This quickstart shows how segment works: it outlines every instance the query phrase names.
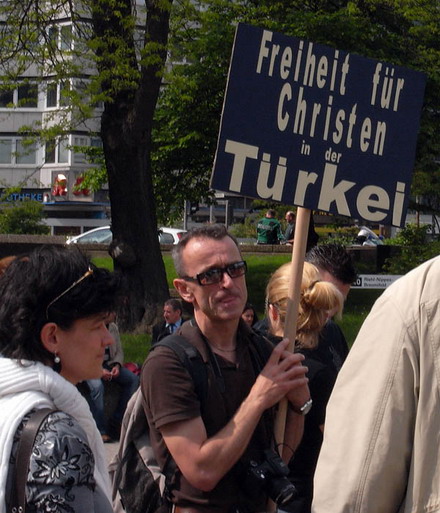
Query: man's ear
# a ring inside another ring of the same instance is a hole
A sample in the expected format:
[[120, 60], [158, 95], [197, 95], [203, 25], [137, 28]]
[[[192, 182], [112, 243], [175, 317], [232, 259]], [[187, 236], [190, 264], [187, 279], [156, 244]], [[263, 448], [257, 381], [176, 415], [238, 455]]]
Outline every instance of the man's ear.
[[188, 282], [185, 280], [181, 278], [177, 278], [173, 280], [173, 284], [175, 288], [178, 292], [182, 299], [186, 301], [186, 302], [193, 303], [194, 299], [194, 296], [192, 292], [188, 287]]
[[40, 337], [42, 344], [50, 353], [54, 354], [58, 352], [59, 348], [59, 342], [57, 336], [58, 327], [56, 323], [49, 322], [44, 325], [40, 332]]

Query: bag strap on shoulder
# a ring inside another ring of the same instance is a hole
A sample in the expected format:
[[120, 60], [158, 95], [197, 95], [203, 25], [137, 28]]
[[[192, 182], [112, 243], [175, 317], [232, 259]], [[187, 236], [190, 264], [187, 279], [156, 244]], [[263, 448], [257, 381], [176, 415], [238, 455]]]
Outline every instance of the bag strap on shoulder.
[[194, 383], [196, 393], [199, 398], [202, 412], [207, 399], [208, 391], [208, 374], [206, 366], [200, 353], [197, 348], [184, 337], [176, 334], [172, 334], [157, 342], [152, 349], [153, 349], [159, 346], [164, 346], [170, 348], [175, 352], [183, 366], [187, 369]]
[[44, 408], [37, 410], [31, 414], [28, 421], [23, 428], [18, 445], [15, 465], [13, 469], [13, 475], [10, 496], [10, 505], [12, 511], [16, 511], [25, 512], [26, 502], [26, 486], [32, 451], [37, 434], [42, 424], [49, 414], [58, 410], [48, 408]]

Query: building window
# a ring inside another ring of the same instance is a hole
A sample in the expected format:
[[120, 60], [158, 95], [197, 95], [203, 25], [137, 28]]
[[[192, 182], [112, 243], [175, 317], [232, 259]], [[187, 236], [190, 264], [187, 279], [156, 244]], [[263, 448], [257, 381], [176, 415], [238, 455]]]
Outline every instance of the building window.
[[48, 41], [50, 45], [58, 47], [58, 29], [56, 26], [52, 26], [48, 28], [48, 33], [47, 31], [48, 37]]
[[60, 29], [60, 49], [63, 50], [71, 50], [72, 48], [72, 39], [73, 41], [72, 32], [72, 25], [62, 25]]
[[10, 107], [13, 103], [13, 96], [14, 92], [11, 90], [0, 90], [0, 108], [5, 108]]
[[103, 147], [102, 140], [101, 138], [97, 137], [92, 137], [90, 140], [90, 146], [98, 148], [102, 148]]
[[62, 81], [60, 84], [60, 92], [59, 105], [63, 107], [67, 106], [69, 105], [70, 95], [70, 82], [68, 81]]
[[36, 84], [23, 84], [18, 87], [18, 97], [17, 106], [20, 107], [36, 108], [38, 105], [38, 88]]
[[[84, 153], [78, 148], [74, 149], [73, 160], [74, 164], [83, 163], [87, 163], [86, 158]], [[87, 137], [75, 137], [74, 140], [74, 146], [76, 147], [81, 147], [88, 146], [88, 141]]]
[[37, 156], [36, 146], [34, 143], [30, 144], [25, 144], [22, 140], [18, 139], [16, 142], [16, 164], [36, 164]]
[[61, 139], [58, 144], [58, 163], [68, 163], [69, 161], [69, 143], [68, 139]]
[[19, 108], [38, 108], [38, 88], [37, 84], [27, 83], [22, 82], [13, 89], [7, 86], [2, 91], [0, 88], [0, 108], [11, 108], [15, 106]]
[[62, 81], [58, 84], [54, 82], [47, 84], [46, 93], [46, 108], [52, 108], [68, 106], [70, 101], [70, 81], [66, 80], [67, 81]]
[[69, 142], [68, 138], [62, 138], [64, 139], [59, 139], [48, 141], [45, 146], [45, 163], [54, 163], [65, 164], [69, 162]]
[[56, 145], [55, 140], [50, 141], [46, 142], [45, 147], [45, 163], [55, 163], [55, 147]]
[[56, 107], [57, 105], [57, 84], [55, 83], [50, 83], [47, 85], [46, 100], [46, 106], [47, 108]]
[[12, 161], [12, 139], [0, 139], [0, 164], [10, 164]]

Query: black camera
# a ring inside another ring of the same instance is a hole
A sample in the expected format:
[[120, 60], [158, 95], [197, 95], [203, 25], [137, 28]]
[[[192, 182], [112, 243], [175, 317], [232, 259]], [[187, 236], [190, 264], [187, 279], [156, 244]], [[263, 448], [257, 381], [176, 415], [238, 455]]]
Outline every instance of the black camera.
[[248, 467], [245, 487], [249, 489], [262, 486], [271, 500], [280, 505], [286, 504], [291, 499], [295, 496], [297, 492], [295, 486], [291, 483], [287, 477], [289, 473], [288, 467], [274, 450], [264, 450], [264, 459], [261, 463], [251, 460]]

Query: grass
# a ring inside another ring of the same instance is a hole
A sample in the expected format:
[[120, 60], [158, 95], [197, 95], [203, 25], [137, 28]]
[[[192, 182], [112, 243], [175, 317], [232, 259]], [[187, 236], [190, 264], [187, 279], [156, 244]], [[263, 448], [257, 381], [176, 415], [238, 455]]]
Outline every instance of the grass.
[[349, 345], [351, 347], [363, 322], [377, 298], [382, 294], [383, 290], [369, 289], [352, 289], [349, 294], [345, 305], [342, 319], [338, 323], [341, 327]]
[[[281, 265], [291, 260], [291, 254], [263, 254], [259, 255], [245, 255], [248, 266], [248, 272], [246, 276], [249, 297], [249, 301], [254, 305], [260, 318], [264, 317], [264, 307], [265, 287], [271, 274]], [[363, 289], [351, 289], [345, 306], [342, 320], [338, 321], [351, 347], [363, 322], [375, 301], [383, 290]], [[130, 361], [142, 364], [150, 348], [151, 334], [120, 334], [125, 354], [125, 361]], [[172, 282], [176, 275], [170, 255], [166, 254], [163, 257], [169, 288], [173, 287]], [[113, 269], [112, 259], [108, 258], [94, 258], [93, 262], [98, 266]]]

